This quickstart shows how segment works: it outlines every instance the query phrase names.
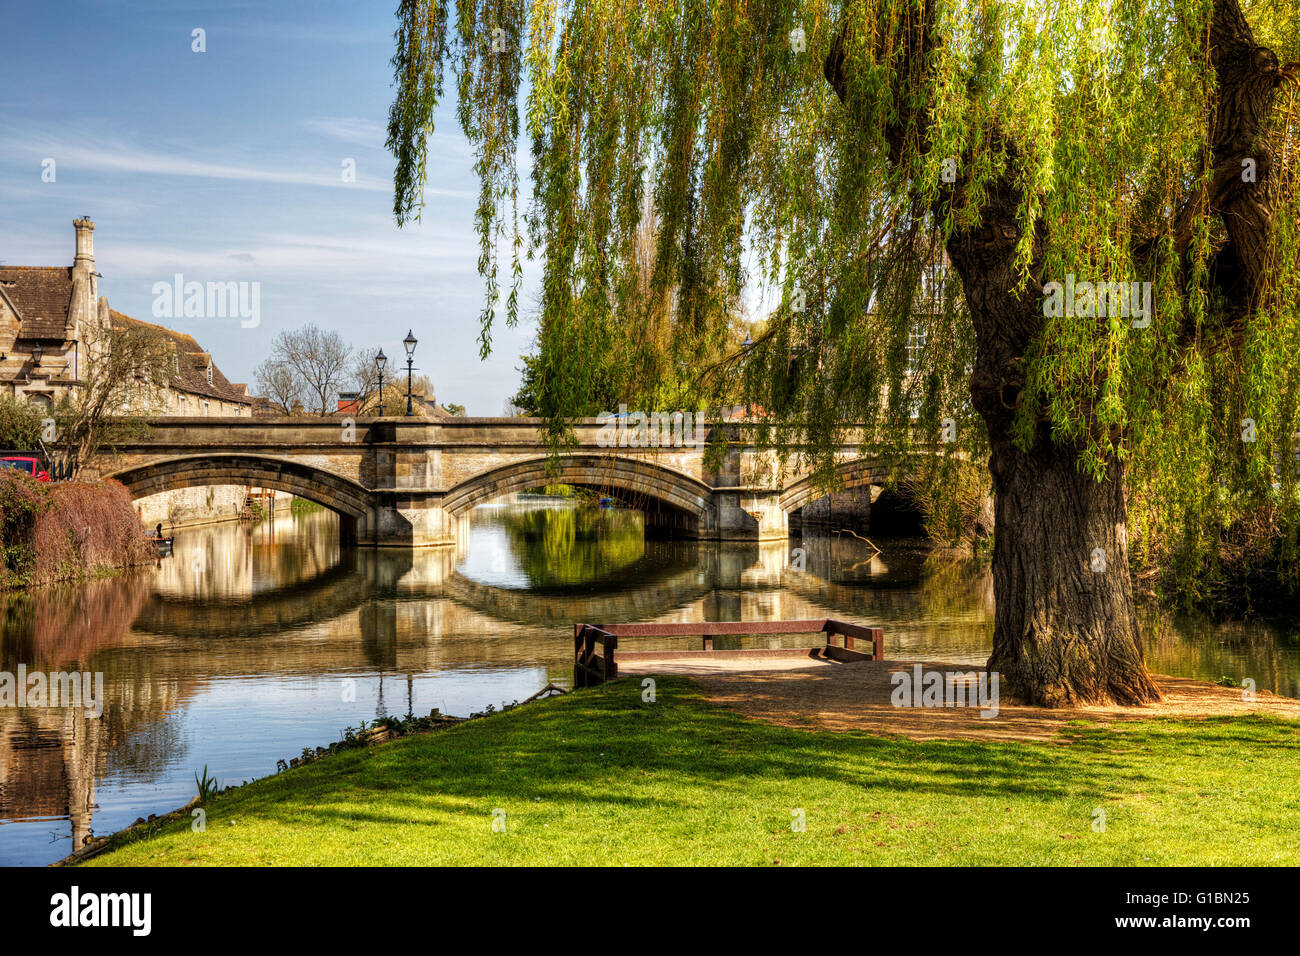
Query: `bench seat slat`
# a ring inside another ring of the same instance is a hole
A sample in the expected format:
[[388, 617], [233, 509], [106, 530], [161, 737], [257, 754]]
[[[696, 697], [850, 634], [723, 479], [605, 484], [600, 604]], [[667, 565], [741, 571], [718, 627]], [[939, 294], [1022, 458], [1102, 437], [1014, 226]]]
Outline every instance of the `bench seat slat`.
[[792, 634], [825, 632], [828, 619], [812, 619], [808, 620], [780, 621], [659, 623], [604, 625], [604, 631], [626, 637], [747, 635], [752, 634]]

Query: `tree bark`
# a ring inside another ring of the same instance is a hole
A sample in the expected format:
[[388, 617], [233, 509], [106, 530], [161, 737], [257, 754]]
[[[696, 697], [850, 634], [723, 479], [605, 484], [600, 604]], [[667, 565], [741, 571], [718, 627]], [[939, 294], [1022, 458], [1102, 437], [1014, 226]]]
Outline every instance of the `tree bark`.
[[1036, 705], [1055, 707], [1111, 702], [1130, 705], [1159, 700], [1159, 693], [1145, 670], [1127, 560], [1126, 501], [1122, 466], [1115, 462], [1102, 482], [1079, 472], [1075, 450], [1056, 445], [1046, 436], [1025, 453], [1005, 441], [997, 443], [990, 458], [995, 494], [994, 592], [996, 605], [993, 651], [988, 663], [1017, 698]]
[[1029, 448], [1015, 446], [1012, 430], [1024, 384], [1024, 357], [1044, 328], [1041, 289], [1046, 227], [1041, 225], [1035, 237], [1031, 277], [1020, 293], [1013, 261], [1021, 233], [1017, 218], [1020, 194], [1008, 176], [991, 187], [977, 228], [952, 234], [946, 250], [960, 277], [976, 335], [977, 356], [970, 383], [972, 402], [988, 431], [995, 506], [993, 570], [995, 607], [994, 647], [987, 667], [998, 672], [1012, 696], [1039, 706], [1075, 706], [1087, 703], [1139, 704], [1159, 700], [1159, 693], [1144, 667], [1128, 565], [1126, 488], [1123, 464], [1114, 459], [1100, 480], [1079, 471], [1079, 449], [1054, 442], [1048, 422], [1040, 422]]

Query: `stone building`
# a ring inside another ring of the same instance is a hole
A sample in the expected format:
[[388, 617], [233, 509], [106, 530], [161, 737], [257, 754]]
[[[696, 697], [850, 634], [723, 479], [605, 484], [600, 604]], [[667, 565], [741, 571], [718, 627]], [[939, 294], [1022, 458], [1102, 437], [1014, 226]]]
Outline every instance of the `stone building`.
[[230, 383], [213, 362], [211, 356], [193, 337], [132, 318], [110, 308], [107, 299], [100, 296], [93, 247], [94, 223], [88, 218], [75, 220], [75, 254], [72, 266], [0, 266], [0, 391], [47, 406], [75, 392], [85, 372], [88, 355], [87, 341], [97, 327], [127, 328], [132, 326], [151, 329], [163, 335], [171, 347], [173, 368], [160, 407], [139, 410], [157, 415], [251, 417], [253, 404], [246, 385]]
[[246, 385], [231, 383], [214, 363], [211, 354], [203, 349], [193, 337], [109, 310], [110, 321], [115, 328], [145, 328], [160, 334], [171, 346], [172, 369], [158, 414], [177, 416], [252, 417], [253, 402]]
[[[142, 328], [160, 334], [170, 347], [172, 365], [165, 390], [153, 407], [128, 409], [132, 412], [163, 416], [252, 417], [255, 402], [244, 383], [231, 383], [214, 363], [212, 355], [191, 336], [136, 319], [110, 308], [107, 299], [99, 295], [99, 275], [95, 268], [92, 221], [87, 216], [75, 221], [75, 254], [71, 266], [0, 266], [0, 394], [9, 394], [48, 407], [65, 397], [74, 396], [86, 373], [90, 341], [98, 328]], [[264, 490], [239, 486], [212, 486], [176, 490], [139, 500], [137, 511], [145, 525], [182, 525], [237, 518], [250, 497], [265, 497]]]

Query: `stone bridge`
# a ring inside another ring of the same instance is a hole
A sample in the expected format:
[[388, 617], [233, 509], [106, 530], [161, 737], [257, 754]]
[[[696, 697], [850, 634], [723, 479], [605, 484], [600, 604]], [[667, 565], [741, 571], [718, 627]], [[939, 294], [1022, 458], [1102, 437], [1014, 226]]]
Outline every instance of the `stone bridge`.
[[[744, 447], [737, 424], [713, 426], [709, 440], [725, 440], [724, 452], [706, 457], [706, 446], [608, 448], [600, 442], [602, 424], [593, 419], [575, 424], [576, 444], [559, 456], [558, 471], [548, 472], [548, 449], [536, 419], [449, 418], [445, 419], [337, 419], [160, 418], [152, 421], [147, 435], [99, 456], [87, 470], [92, 474], [121, 481], [135, 498], [197, 485], [246, 484], [282, 490], [316, 502], [339, 514], [344, 537], [358, 544], [402, 546], [453, 545], [465, 540], [471, 508], [507, 494], [558, 481], [599, 491], [646, 512], [647, 527], [702, 540], [774, 541], [787, 538], [790, 514], [824, 494], [817, 484], [788, 465], [783, 474], [777, 455]], [[843, 486], [879, 485], [889, 477], [884, 463], [856, 457], [856, 447], [844, 449]]]

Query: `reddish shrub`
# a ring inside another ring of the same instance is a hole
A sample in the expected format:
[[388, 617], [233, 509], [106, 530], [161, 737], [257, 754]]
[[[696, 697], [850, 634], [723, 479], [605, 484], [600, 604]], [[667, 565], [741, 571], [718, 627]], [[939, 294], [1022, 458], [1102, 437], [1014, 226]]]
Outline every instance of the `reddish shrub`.
[[129, 494], [121, 484], [111, 481], [97, 483], [67, 482], [45, 484], [11, 471], [0, 471], [0, 547], [5, 563], [0, 572], [0, 587], [47, 584], [55, 581], [78, 578], [104, 570], [148, 562], [157, 553], [139, 523]]
[[61, 665], [88, 661], [92, 655], [120, 644], [150, 595], [152, 580], [149, 576], [137, 574], [118, 580], [74, 581], [32, 590], [18, 589], [0, 592], [0, 618], [4, 623], [3, 648], [10, 660], [24, 660], [31, 667], [47, 670], [61, 669]]

